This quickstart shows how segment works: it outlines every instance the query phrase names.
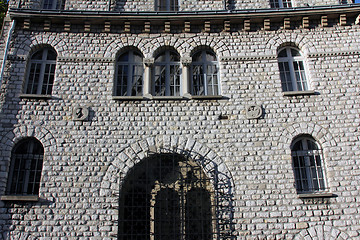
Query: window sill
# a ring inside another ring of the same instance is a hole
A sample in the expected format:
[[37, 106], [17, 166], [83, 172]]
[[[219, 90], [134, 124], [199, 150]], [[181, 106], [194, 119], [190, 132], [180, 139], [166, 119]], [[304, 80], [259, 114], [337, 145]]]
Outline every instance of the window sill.
[[317, 93], [313, 90], [309, 90], [307, 91], [289, 91], [283, 92], [283, 96], [295, 96], [310, 95], [314, 95]]
[[39, 201], [39, 197], [37, 196], [28, 196], [12, 195], [4, 195], [6, 196], [1, 196], [0, 199], [2, 201], [19, 201], [34, 202]]
[[200, 99], [198, 100], [205, 99], [221, 99], [224, 97], [221, 95], [191, 95], [190, 98], [193, 99]]
[[333, 197], [337, 196], [332, 193], [324, 192], [321, 193], [302, 193], [298, 194], [298, 197], [301, 198], [327, 198]]
[[112, 96], [112, 99], [115, 100], [126, 101], [130, 101], [134, 100], [135, 101], [139, 101], [144, 100], [144, 97], [142, 96]]
[[187, 99], [182, 96], [152, 96], [150, 97], [149, 98], [149, 99], [156, 100], [182, 100]]
[[20, 98], [31, 99], [51, 99], [52, 97], [51, 95], [47, 95], [35, 94], [20, 94], [19, 98], [20, 96]]

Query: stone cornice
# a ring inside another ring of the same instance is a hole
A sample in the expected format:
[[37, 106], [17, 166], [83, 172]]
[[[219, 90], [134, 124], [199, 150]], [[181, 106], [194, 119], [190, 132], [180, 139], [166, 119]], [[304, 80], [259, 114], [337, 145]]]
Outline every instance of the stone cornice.
[[321, 52], [309, 54], [308, 56], [312, 58], [319, 57], [336, 56], [341, 56], [356, 55], [360, 55], [360, 50], [355, 50], [353, 51], [343, 51], [327, 52]]
[[281, 18], [285, 17], [318, 16], [333, 14], [358, 14], [360, 11], [360, 4], [351, 4], [349, 5], [321, 6], [313, 7], [290, 8], [272, 9], [254, 9], [250, 10], [218, 11], [202, 11], [180, 12], [130, 12], [126, 11], [122, 12], [106, 11], [92, 11], [58, 10], [32, 10], [28, 9], [10, 8], [9, 13], [11, 18], [28, 18], [32, 19], [37, 18], [62, 19], [68, 20], [71, 19], [82, 19], [94, 21], [95, 20], [117, 20], [126, 21], [135, 20], [140, 21], [161, 20], [168, 21], [169, 19], [174, 20], [186, 21], [187, 20], [222, 20], [229, 19], [233, 20], [240, 19], [250, 19], [257, 18], [261, 19], [266, 18]]
[[92, 57], [91, 57], [58, 57], [57, 60], [59, 62], [96, 62], [109, 63], [113, 63], [115, 60], [111, 58]]
[[276, 60], [277, 58], [277, 56], [267, 55], [261, 55], [257, 56], [225, 56], [221, 58], [221, 61], [246, 61], [263, 60]]

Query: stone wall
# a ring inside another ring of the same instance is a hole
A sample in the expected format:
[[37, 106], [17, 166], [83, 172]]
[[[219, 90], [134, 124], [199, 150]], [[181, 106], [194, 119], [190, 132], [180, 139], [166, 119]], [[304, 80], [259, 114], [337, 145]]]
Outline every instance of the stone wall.
[[[360, 30], [358, 25], [321, 27], [307, 29], [242, 31], [203, 33], [147, 33], [135, 34], [116, 32], [104, 33], [100, 27], [92, 26], [91, 32], [84, 32], [81, 26], [72, 25], [72, 32], [63, 32], [62, 26], [53, 25], [50, 32], [41, 31], [43, 25], [34, 23], [29, 30], [23, 30], [19, 23], [10, 50], [10, 58], [1, 91], [0, 139], [1, 145], [0, 168], [0, 196], [4, 193], [7, 181], [11, 149], [21, 138], [34, 136], [44, 145], [45, 155], [40, 192], [40, 201], [35, 203], [0, 202], [0, 232], [3, 239], [38, 239], [53, 238], [82, 239], [109, 239], [117, 233], [119, 173], [130, 166], [128, 161], [144, 158], [150, 149], [180, 149], [205, 156], [216, 162], [233, 180], [235, 236], [239, 239], [303, 239], [314, 234], [339, 237], [333, 239], [355, 239], [359, 237], [359, 174], [359, 115], [360, 67], [359, 54]], [[198, 46], [207, 46], [213, 49], [219, 60], [222, 99], [202, 99], [121, 101], [112, 99], [116, 55], [123, 47], [137, 47], [146, 58], [151, 58], [158, 49], [165, 46], [172, 47], [182, 56], [189, 56]], [[337, 197], [300, 199], [295, 189], [290, 147], [292, 140], [303, 133], [314, 137], [322, 147], [328, 188]], [[40, 45], [52, 46], [58, 54], [56, 77], [51, 100], [21, 98], [26, 72], [26, 62], [33, 50]], [[277, 57], [277, 48], [289, 44], [297, 46], [305, 56], [311, 89], [315, 91], [315, 95], [284, 96], [281, 87]], [[87, 106], [91, 113], [86, 121], [74, 121], [72, 111], [76, 106]], [[260, 119], [247, 119], [245, 111], [246, 105], [260, 105], [264, 112]]]

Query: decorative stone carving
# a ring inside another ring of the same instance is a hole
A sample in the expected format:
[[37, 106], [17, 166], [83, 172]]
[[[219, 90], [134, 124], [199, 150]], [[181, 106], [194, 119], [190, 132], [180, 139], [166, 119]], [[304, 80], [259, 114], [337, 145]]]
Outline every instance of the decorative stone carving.
[[144, 57], [143, 62], [145, 65], [145, 66], [150, 67], [153, 65], [155, 60], [153, 59], [155, 58], [145, 58]]
[[263, 113], [262, 108], [261, 106], [255, 105], [250, 105], [246, 106], [246, 117], [249, 119], [256, 119], [261, 117]]
[[192, 61], [192, 58], [190, 57], [183, 57], [181, 58], [181, 62], [184, 66], [188, 66], [191, 65]]
[[89, 107], [85, 106], [76, 106], [75, 108], [74, 106], [73, 113], [73, 120], [79, 121], [83, 121], [87, 119], [89, 115]]

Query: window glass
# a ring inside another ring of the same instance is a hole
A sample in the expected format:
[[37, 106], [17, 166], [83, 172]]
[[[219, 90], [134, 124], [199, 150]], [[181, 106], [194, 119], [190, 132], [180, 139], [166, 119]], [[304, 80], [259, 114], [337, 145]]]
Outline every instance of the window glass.
[[118, 57], [116, 65], [115, 95], [116, 96], [142, 96], [143, 92], [143, 75], [144, 71], [143, 66], [143, 58], [140, 52], [136, 50], [129, 50]]
[[278, 63], [283, 91], [305, 91], [309, 89], [307, 79], [303, 58], [298, 50], [291, 47], [286, 47], [279, 51], [278, 58]]
[[179, 9], [179, 7], [178, 0], [156, 0], [155, 3], [155, 10], [158, 11], [178, 11]]
[[177, 52], [170, 50], [166, 50], [158, 55], [155, 59], [153, 78], [152, 85], [152, 94], [155, 96], [181, 96], [182, 92], [181, 91], [181, 78], [180, 57]]
[[218, 65], [217, 59], [215, 54], [208, 50], [202, 50], [195, 53], [192, 58], [191, 71], [191, 94], [196, 95], [219, 95]]
[[323, 171], [322, 154], [321, 150], [315, 141], [310, 137], [305, 137], [301, 137], [296, 139], [292, 145], [292, 159], [293, 163], [296, 186], [297, 190], [301, 193], [306, 192], [325, 191], [325, 180]]
[[39, 193], [40, 183], [43, 161], [44, 150], [42, 145], [39, 141], [34, 138], [29, 138], [24, 140], [23, 140], [16, 144], [12, 152], [11, 158], [10, 169], [7, 187], [6, 192], [7, 195], [36, 195]]
[[56, 63], [56, 59], [57, 55], [55, 51], [50, 48], [45, 48], [40, 50], [33, 54], [29, 62], [28, 66], [28, 70], [26, 83], [25, 94], [51, 95], [54, 81], [55, 77]]

